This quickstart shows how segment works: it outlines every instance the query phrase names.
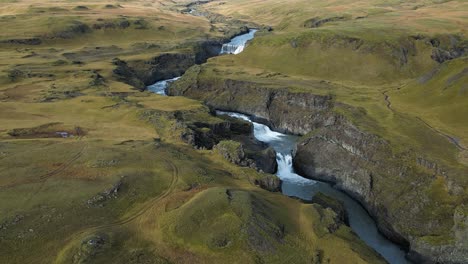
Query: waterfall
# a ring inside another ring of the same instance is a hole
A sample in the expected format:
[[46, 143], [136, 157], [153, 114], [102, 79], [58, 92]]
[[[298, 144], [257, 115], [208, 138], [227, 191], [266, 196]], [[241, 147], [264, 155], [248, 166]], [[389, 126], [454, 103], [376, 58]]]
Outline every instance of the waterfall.
[[181, 77], [175, 77], [175, 78], [164, 80], [154, 83], [154, 84], [147, 87], [148, 90], [157, 94], [162, 95], [167, 95], [166, 92], [167, 87], [168, 89], [169, 84], [179, 79]]
[[223, 44], [222, 48], [221, 49], [220, 54], [237, 54], [241, 53], [244, 49], [248, 41], [254, 38], [255, 33], [258, 30], [252, 29], [246, 34], [243, 34], [233, 38], [229, 43]]
[[[233, 38], [230, 42], [223, 45], [221, 49], [220, 54], [237, 54], [241, 53], [244, 49], [246, 45], [247, 41], [253, 39], [256, 31], [258, 31], [254, 29], [250, 29], [248, 33], [244, 34], [238, 36]], [[166, 91], [170, 83], [171, 83], [179, 79], [181, 77], [175, 77], [175, 78], [164, 80], [159, 81], [146, 87], [150, 91], [160, 95], [167, 95]], [[196, 10], [190, 9], [189, 13], [195, 14]]]
[[290, 154], [277, 153], [276, 158], [278, 164], [278, 168], [277, 175], [281, 180], [300, 185], [309, 185], [314, 184], [317, 182], [303, 177], [295, 173], [293, 167], [293, 162], [292, 155]]
[[254, 137], [258, 140], [272, 146], [277, 153], [276, 158], [278, 165], [277, 175], [281, 180], [300, 185], [308, 185], [316, 183], [316, 181], [311, 180], [294, 173], [292, 158], [292, 150], [295, 144], [291, 137], [281, 133], [272, 130], [267, 126], [253, 121], [247, 116], [242, 114], [229, 112], [216, 111], [217, 115], [226, 115], [253, 123], [254, 129]]
[[321, 192], [338, 200], [343, 203], [348, 213], [349, 221], [350, 226], [359, 237], [383, 256], [390, 264], [403, 264], [408, 263], [405, 259], [405, 252], [380, 234], [374, 221], [362, 206], [345, 194], [335, 189], [327, 183], [312, 180], [304, 178], [294, 172], [293, 163], [292, 152], [296, 143], [297, 137], [291, 136], [273, 131], [267, 126], [254, 122], [247, 116], [242, 114], [230, 112], [216, 111], [216, 115], [226, 115], [244, 120], [253, 123], [254, 127], [254, 137], [258, 140], [266, 143], [275, 149], [278, 168], [276, 175], [282, 180], [282, 192], [284, 195], [298, 197], [305, 200], [310, 200], [316, 192]]
[[225, 44], [222, 47], [220, 54], [238, 54], [242, 52], [245, 47], [245, 45], [226, 44]]

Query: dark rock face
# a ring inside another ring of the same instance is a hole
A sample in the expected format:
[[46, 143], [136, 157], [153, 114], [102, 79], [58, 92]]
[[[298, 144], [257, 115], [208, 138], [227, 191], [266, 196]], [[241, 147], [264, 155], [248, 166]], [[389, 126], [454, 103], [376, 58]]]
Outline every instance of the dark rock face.
[[271, 192], [280, 192], [281, 190], [281, 181], [277, 176], [265, 174], [264, 177], [255, 180], [254, 183], [256, 185], [261, 187], [262, 188]]
[[[345, 119], [338, 119], [334, 124], [321, 129], [313, 135], [306, 138], [298, 144], [294, 165], [297, 171], [302, 175], [312, 178], [334, 182], [338, 188], [344, 190], [361, 203], [377, 221], [379, 230], [392, 240], [409, 248], [412, 252], [409, 256], [415, 260], [430, 263], [442, 262], [447, 263], [461, 263], [468, 255], [468, 250], [462, 246], [462, 240], [455, 239], [455, 243], [446, 240], [437, 244], [425, 242], [423, 238], [430, 234], [436, 237], [441, 237], [445, 236], [454, 237], [452, 224], [453, 210], [428, 216], [428, 208], [440, 202], [430, 196], [426, 188], [435, 182], [434, 175], [442, 171], [432, 162], [424, 161], [425, 168], [430, 171], [430, 174], [407, 160], [422, 162], [420, 158], [411, 153], [403, 154], [395, 154], [392, 150], [390, 144], [377, 136], [360, 131]], [[467, 229], [463, 229], [462, 233], [466, 234]]]
[[195, 55], [191, 54], [181, 53], [166, 53], [158, 56], [148, 61], [134, 61], [128, 62], [129, 66], [135, 71], [136, 77], [142, 81], [145, 85], [149, 85], [158, 81], [173, 78], [182, 75], [185, 71], [187, 69], [196, 63], [195, 59]]
[[195, 60], [195, 64], [201, 64], [206, 62], [208, 58], [214, 57], [218, 55], [221, 50], [222, 45], [221, 41], [212, 40], [210, 41], [206, 41], [198, 43], [194, 46]]
[[[429, 263], [463, 263], [468, 257], [468, 249], [464, 238], [468, 232], [468, 225], [454, 224], [466, 221], [468, 213], [456, 213], [456, 204], [444, 204], [444, 211], [437, 209], [442, 206], [437, 198], [432, 196], [430, 189], [439, 178], [450, 192], [456, 195], [458, 187], [448, 176], [448, 172], [427, 158], [423, 161], [420, 154], [410, 151], [396, 152], [389, 142], [376, 135], [360, 130], [344, 117], [334, 112], [333, 107], [339, 106], [355, 113], [359, 113], [358, 109], [334, 102], [330, 96], [322, 96], [303, 93], [296, 93], [280, 88], [265, 87], [260, 84], [236, 80], [199, 78], [200, 67], [192, 67], [183, 78], [169, 89], [171, 95], [182, 95], [204, 101], [208, 105], [217, 109], [240, 112], [258, 117], [277, 130], [294, 134], [305, 135], [298, 144], [294, 164], [296, 171], [306, 177], [336, 183], [336, 187], [343, 190], [362, 204], [377, 222], [379, 230], [389, 238], [410, 250], [409, 257]], [[460, 173], [458, 170], [450, 173]]]
[[[276, 156], [276, 152], [271, 148], [253, 141], [254, 140], [245, 140], [245, 137], [236, 137], [236, 141], [232, 140], [223, 140], [213, 147], [213, 149], [222, 155], [227, 160], [235, 164], [240, 166], [254, 168], [261, 172], [272, 173], [276, 172], [277, 167]], [[278, 190], [280, 185], [279, 181], [267, 178], [265, 178], [260, 181], [254, 183], [269, 190]], [[251, 146], [248, 142], [253, 143]], [[274, 178], [277, 179], [276, 175]]]
[[316, 193], [311, 201], [313, 203], [314, 203], [318, 204], [325, 208], [329, 208], [333, 210], [337, 215], [338, 221], [342, 223], [349, 224], [348, 221], [348, 215], [345, 208], [343, 203], [328, 196], [320, 192]]
[[138, 89], [139, 90], [143, 90], [147, 87], [146, 86], [137, 76], [136, 71], [127, 64], [128, 63], [117, 58], [113, 59], [113, 63], [116, 67], [113, 71], [114, 76], [118, 79], [117, 80], [121, 81], [130, 85]]
[[93, 71], [91, 77], [91, 81], [89, 83], [90, 86], [98, 86], [105, 85], [106, 81], [104, 77], [96, 71]]
[[441, 35], [443, 36], [433, 37], [425, 42], [433, 47], [431, 58], [439, 63], [440, 63], [460, 57], [464, 56], [468, 50], [468, 41], [464, 39], [458, 35]]
[[198, 122], [186, 124], [187, 128], [182, 134], [181, 137], [185, 142], [198, 148], [211, 149], [218, 143], [222, 140], [230, 138], [231, 130], [231, 123], [229, 122], [210, 123]]
[[[224, 80], [220, 83], [205, 83], [201, 84], [195, 79], [186, 81], [182, 80], [171, 86], [168, 91], [170, 95], [179, 95], [204, 100], [206, 104], [213, 108], [244, 113], [251, 115], [268, 122], [276, 129], [283, 132], [301, 135], [305, 134], [317, 128], [334, 122], [335, 116], [328, 112], [333, 106], [333, 98], [329, 96], [315, 95], [307, 93], [291, 93], [286, 89], [281, 88], [275, 89], [264, 87], [255, 83], [245, 81], [229, 80]], [[192, 67], [190, 71], [188, 78], [191, 78], [191, 73], [197, 75], [200, 70], [199, 67]]]
[[117, 58], [112, 62], [117, 66], [114, 70], [114, 75], [119, 80], [135, 87], [140, 90], [144, 90], [149, 85], [159, 81], [173, 78], [182, 75], [187, 69], [196, 64], [204, 63], [209, 58], [218, 55], [221, 49], [222, 44], [218, 41], [204, 41], [206, 42], [195, 43], [192, 47], [194, 52], [190, 53], [165, 53], [157, 56], [149, 60], [137, 60], [125, 62]]
[[256, 164], [256, 167], [262, 171], [268, 173], [275, 173], [277, 169], [276, 155], [276, 151], [272, 148], [268, 146], [265, 150], [265, 146], [262, 146], [263, 148], [259, 150], [254, 149], [250, 150], [252, 149], [254, 145], [253, 144], [246, 146], [247, 156], [247, 157], [254, 160]]
[[[423, 160], [414, 153], [395, 154], [388, 142], [374, 135], [363, 132], [344, 119], [337, 119], [335, 123], [318, 131], [314, 135], [306, 137], [298, 144], [294, 164], [295, 168], [300, 174], [308, 177], [336, 183], [337, 187], [345, 191], [361, 203], [377, 221], [379, 230], [392, 240], [410, 249], [409, 257], [419, 263], [462, 263], [468, 256], [468, 251], [461, 239], [454, 234], [455, 225], [450, 221], [455, 217], [454, 208], [449, 209], [445, 212], [434, 213], [433, 206], [440, 206], [438, 201], [433, 198], [427, 190], [427, 186], [433, 185], [437, 174], [446, 174], [434, 162]], [[436, 243], [424, 241], [428, 235], [435, 237], [451, 237], [455, 241], [443, 240]], [[467, 228], [458, 229], [460, 234], [467, 234]]]
[[442, 63], [448, 60], [451, 60], [460, 57], [465, 54], [465, 49], [459, 48], [451, 50], [446, 50], [438, 48], [435, 48], [432, 53], [431, 58], [436, 61], [440, 63]]

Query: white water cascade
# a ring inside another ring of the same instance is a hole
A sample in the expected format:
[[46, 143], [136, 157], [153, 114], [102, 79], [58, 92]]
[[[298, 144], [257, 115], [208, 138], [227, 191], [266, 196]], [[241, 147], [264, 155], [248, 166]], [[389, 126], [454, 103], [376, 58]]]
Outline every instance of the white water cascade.
[[154, 84], [147, 87], [148, 90], [157, 94], [162, 95], [167, 95], [166, 90], [168, 88], [169, 84], [179, 79], [181, 77], [175, 77], [175, 78], [164, 80], [154, 83]]
[[321, 192], [342, 202], [347, 210], [350, 226], [359, 237], [383, 256], [390, 264], [404, 264], [408, 263], [405, 258], [405, 252], [380, 234], [374, 221], [361, 205], [344, 193], [337, 190], [328, 184], [323, 182], [307, 179], [299, 175], [294, 172], [292, 153], [296, 143], [297, 137], [291, 136], [273, 131], [268, 126], [254, 122], [250, 117], [242, 114], [229, 112], [217, 111], [217, 115], [226, 115], [244, 120], [253, 123], [254, 129], [254, 135], [257, 140], [264, 142], [275, 149], [277, 153], [276, 159], [278, 164], [277, 176], [282, 180], [282, 192], [284, 195], [298, 197], [305, 200], [310, 200], [317, 192]]
[[[254, 38], [255, 32], [258, 31], [254, 29], [250, 29], [248, 33], [244, 34], [238, 36], [233, 38], [230, 42], [223, 45], [221, 49], [220, 54], [237, 54], [241, 53], [244, 49], [247, 42], [248, 41]], [[150, 91], [160, 95], [167, 95], [166, 91], [170, 84], [180, 78], [180, 76], [175, 78], [159, 81], [146, 87]], [[194, 12], [197, 10], [191, 9], [190, 13]]]
[[292, 153], [295, 143], [290, 136], [277, 132], [273, 131], [267, 126], [253, 121], [247, 116], [242, 114], [229, 112], [217, 111], [217, 115], [226, 115], [244, 120], [252, 123], [254, 127], [254, 135], [256, 139], [272, 146], [277, 153], [276, 158], [278, 165], [277, 176], [284, 182], [291, 183], [295, 185], [311, 185], [316, 183], [316, 181], [305, 178], [295, 173], [294, 172], [292, 161]]
[[237, 54], [241, 53], [244, 49], [248, 41], [254, 38], [254, 36], [257, 31], [258, 30], [252, 29], [251, 28], [247, 34], [243, 34], [233, 38], [229, 43], [223, 44], [222, 48], [221, 49], [220, 54]]

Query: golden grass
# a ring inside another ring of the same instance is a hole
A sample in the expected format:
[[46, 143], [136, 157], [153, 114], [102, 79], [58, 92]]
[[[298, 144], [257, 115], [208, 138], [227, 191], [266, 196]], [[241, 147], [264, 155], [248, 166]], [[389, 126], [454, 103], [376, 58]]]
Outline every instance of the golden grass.
[[197, 101], [183, 97], [171, 97], [156, 95], [152, 95], [144, 98], [134, 97], [129, 97], [130, 100], [134, 99], [138, 101], [138, 103], [148, 109], [152, 109], [171, 112], [179, 110], [182, 111], [187, 110], [191, 110], [200, 109], [201, 105], [199, 101]]
[[[385, 1], [381, 0], [363, 1], [342, 0], [328, 1], [316, 1], [296, 0], [287, 2], [278, 0], [264, 1], [258, 0], [254, 1], [240, 0], [219, 5], [215, 2], [208, 4], [210, 10], [228, 16], [239, 17], [262, 24], [272, 25], [281, 31], [290, 31], [307, 30], [302, 27], [305, 20], [315, 17], [323, 18], [337, 16], [348, 16], [352, 19], [364, 17], [353, 22], [353, 30], [362, 31], [376, 27], [408, 30], [418, 33], [424, 32], [429, 33], [466, 32], [466, 25], [468, 21], [466, 14], [467, 6], [466, 1], [448, 1], [441, 3], [439, 1], [421, 0], [408, 2], [404, 1]], [[330, 23], [331, 28], [336, 29], [351, 22], [348, 21]], [[427, 22], [421, 23], [426, 20], [433, 22], [429, 27]]]

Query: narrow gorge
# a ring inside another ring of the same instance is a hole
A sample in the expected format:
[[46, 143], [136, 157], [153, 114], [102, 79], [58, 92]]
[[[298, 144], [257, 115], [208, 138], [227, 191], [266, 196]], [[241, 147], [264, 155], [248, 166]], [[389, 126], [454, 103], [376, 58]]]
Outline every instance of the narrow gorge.
[[[345, 194], [340, 192], [327, 183], [323, 182], [306, 179], [299, 175], [294, 173], [293, 162], [293, 156], [297, 150], [296, 144], [299, 138], [295, 136], [290, 136], [276, 132], [270, 130], [268, 126], [252, 121], [248, 116], [232, 112], [215, 111], [217, 115], [223, 116], [225, 115], [253, 123], [253, 134], [258, 141], [266, 143], [274, 149], [276, 153], [276, 161], [278, 165], [277, 171], [271, 170], [268, 172], [275, 173], [280, 178], [281, 182], [280, 188], [283, 194], [287, 196], [300, 198], [306, 201], [312, 201], [316, 193], [323, 193], [343, 203], [350, 227], [357, 233], [359, 237], [380, 254], [390, 263], [407, 263], [404, 252], [399, 245], [394, 244], [385, 238], [380, 234], [376, 225], [365, 209], [361, 207], [358, 203]], [[249, 40], [253, 39], [254, 35], [257, 30], [250, 30], [249, 33], [235, 37], [232, 41], [223, 45], [220, 54], [238, 54], [242, 52]], [[149, 91], [162, 95], [167, 95], [169, 88], [183, 76], [161, 81], [147, 87]], [[303, 94], [301, 103], [315, 105], [319, 108], [326, 109], [331, 106], [326, 102], [328, 98], [317, 99]], [[292, 130], [291, 125], [286, 123], [284, 126], [279, 126], [283, 131], [291, 133], [300, 134], [297, 128]], [[270, 117], [259, 115], [257, 112], [254, 118], [271, 123]], [[306, 128], [300, 124], [296, 124], [303, 131], [312, 130], [312, 128]], [[218, 109], [229, 109], [228, 106], [223, 105], [215, 107]], [[275, 95], [270, 95], [270, 100], [274, 100]], [[281, 115], [276, 115], [280, 118], [287, 119]], [[267, 103], [267, 108], [271, 107]], [[283, 97], [279, 100], [283, 101]]]
[[[433, 174], [460, 173], [460, 171], [443, 172], [436, 166], [426, 164], [432, 162], [421, 163], [423, 154], [412, 151], [397, 153], [390, 142], [375, 134], [364, 131], [349, 120], [357, 118], [369, 123], [374, 121], [358, 108], [336, 101], [332, 95], [315, 95], [308, 92], [289, 91], [286, 84], [274, 84], [243, 80], [236, 78], [222, 78], [210, 75], [217, 70], [202, 65], [191, 67], [181, 79], [169, 88], [169, 94], [175, 96], [184, 96], [201, 100], [211, 108], [226, 111], [232, 111], [249, 115], [278, 131], [301, 136], [294, 153], [293, 164], [296, 171], [307, 178], [329, 182], [361, 203], [377, 223], [379, 231], [409, 252], [407, 257], [415, 262], [440, 262], [459, 263], [468, 257], [468, 252], [463, 237], [467, 230], [457, 224], [460, 220], [455, 220], [458, 216], [449, 211], [442, 212], [436, 217], [427, 218], [426, 211], [428, 206], [437, 206], [435, 201], [422, 191], [434, 181]], [[454, 230], [455, 241], [432, 246], [419, 238], [429, 233], [433, 236], [445, 236], [446, 228]], [[455, 182], [449, 184], [450, 192], [461, 193], [462, 187]], [[328, 90], [334, 86], [321, 82], [311, 83]], [[446, 217], [453, 218], [455, 224], [451, 225], [445, 222]], [[343, 111], [350, 114], [343, 115]]]

